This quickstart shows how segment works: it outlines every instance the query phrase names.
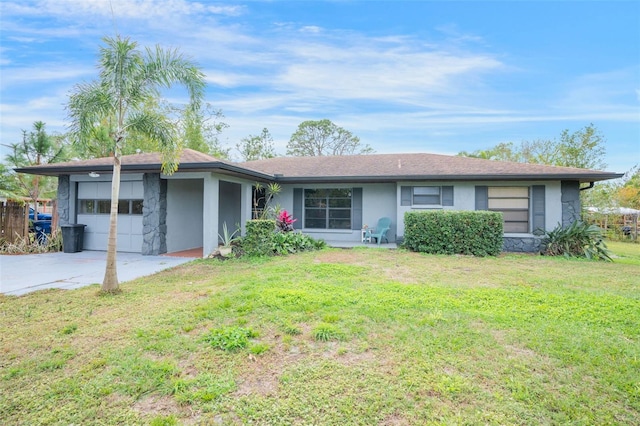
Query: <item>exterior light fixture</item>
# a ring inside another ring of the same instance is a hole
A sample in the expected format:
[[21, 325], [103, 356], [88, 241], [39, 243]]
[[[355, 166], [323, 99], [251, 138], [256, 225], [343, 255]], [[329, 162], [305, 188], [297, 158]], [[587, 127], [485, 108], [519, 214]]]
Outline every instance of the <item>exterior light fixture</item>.
[[92, 172], [94, 171], [88, 173], [89, 177], [94, 178], [96, 178], [100, 176], [100, 174], [96, 172]]

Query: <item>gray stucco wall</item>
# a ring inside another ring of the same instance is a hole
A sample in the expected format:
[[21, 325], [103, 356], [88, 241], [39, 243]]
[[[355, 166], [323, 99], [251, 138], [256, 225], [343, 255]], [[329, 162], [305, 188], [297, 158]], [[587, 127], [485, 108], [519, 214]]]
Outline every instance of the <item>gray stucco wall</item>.
[[201, 247], [203, 246], [203, 190], [204, 186], [203, 179], [179, 179], [176, 178], [167, 180], [167, 213], [166, 217], [167, 233], [167, 251], [172, 252]]
[[[241, 228], [242, 212], [242, 185], [238, 183], [229, 182], [221, 180], [219, 184], [219, 200], [221, 200], [219, 207], [218, 232], [221, 236], [223, 233], [223, 226], [226, 222], [228, 232], [232, 233], [236, 231], [240, 232]], [[236, 224], [240, 226], [240, 228], [236, 227]]]
[[69, 175], [60, 175], [58, 178], [57, 201], [57, 209], [59, 221], [59, 225], [65, 225], [70, 224], [70, 219], [71, 205], [70, 201], [71, 197], [71, 193], [70, 186], [71, 184]]
[[141, 253], [144, 255], [155, 255], [162, 254], [167, 252], [166, 237], [167, 228], [166, 223], [166, 205], [167, 181], [160, 178], [160, 174], [149, 173], [143, 175], [144, 196], [143, 205], [143, 241]]

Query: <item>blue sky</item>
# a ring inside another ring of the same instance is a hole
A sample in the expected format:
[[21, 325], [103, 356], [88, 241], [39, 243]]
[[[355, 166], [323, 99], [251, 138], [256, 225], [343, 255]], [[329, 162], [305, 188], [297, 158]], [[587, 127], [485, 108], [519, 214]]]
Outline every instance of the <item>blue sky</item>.
[[[29, 129], [35, 120], [45, 121], [51, 131], [64, 132], [66, 123], [65, 103], [74, 84], [95, 79], [97, 53], [103, 36], [119, 33], [147, 46], [177, 47], [200, 64], [208, 79], [207, 101], [223, 111], [228, 128], [220, 135], [223, 146], [234, 146], [243, 136], [258, 135], [265, 126], [273, 135], [277, 151], [284, 155], [289, 138], [302, 121], [327, 118], [354, 133], [378, 152], [427, 152], [449, 154], [491, 147], [500, 142], [558, 138], [563, 129], [577, 130], [592, 122], [606, 137], [608, 170], [624, 172], [640, 162], [640, 1], [493, 2], [465, 1], [270, 1], [220, 2], [176, 0], [3, 0], [0, 4], [0, 84], [1, 144], [20, 141], [22, 129]], [[179, 103], [184, 93], [173, 90], [167, 96]], [[0, 147], [3, 158], [7, 148]]]

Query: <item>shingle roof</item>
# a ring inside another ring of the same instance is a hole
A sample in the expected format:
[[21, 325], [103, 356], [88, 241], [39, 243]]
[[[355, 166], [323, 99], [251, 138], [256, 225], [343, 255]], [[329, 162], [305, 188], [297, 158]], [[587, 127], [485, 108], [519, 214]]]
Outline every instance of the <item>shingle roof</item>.
[[[522, 179], [555, 180], [564, 179], [588, 182], [619, 178], [622, 174], [584, 169], [488, 160], [466, 157], [419, 153], [379, 154], [369, 155], [299, 157], [279, 157], [241, 163], [225, 161], [191, 149], [184, 149], [181, 153], [178, 170], [183, 172], [212, 171], [261, 180], [273, 180], [281, 182], [379, 182], [419, 180], [517, 180]], [[113, 166], [113, 158], [108, 157], [20, 168], [15, 170], [19, 172], [46, 175], [81, 174], [93, 171], [108, 173]], [[159, 153], [141, 153], [122, 157], [122, 173], [161, 172], [161, 157]]]
[[293, 157], [281, 157], [240, 163], [239, 166], [268, 174], [275, 175], [279, 181], [388, 181], [429, 179], [430, 180], [475, 180], [479, 179], [498, 180], [537, 179], [568, 179], [586, 182], [603, 180], [621, 177], [623, 174], [574, 168], [488, 160], [466, 157], [419, 153], [401, 153], [397, 154], [386, 154], [339, 156]]

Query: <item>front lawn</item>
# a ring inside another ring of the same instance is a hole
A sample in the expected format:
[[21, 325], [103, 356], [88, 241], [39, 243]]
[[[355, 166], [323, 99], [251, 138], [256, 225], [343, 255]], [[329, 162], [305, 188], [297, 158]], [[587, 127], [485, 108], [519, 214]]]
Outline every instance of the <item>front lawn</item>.
[[380, 249], [331, 250], [263, 260], [203, 260], [123, 285], [123, 295], [97, 296], [97, 286], [72, 291], [48, 290], [17, 298], [0, 296], [0, 418], [3, 424], [329, 424], [395, 425], [434, 424], [640, 424], [640, 245], [610, 244], [619, 257], [612, 263], [523, 255], [482, 258], [428, 255]]

